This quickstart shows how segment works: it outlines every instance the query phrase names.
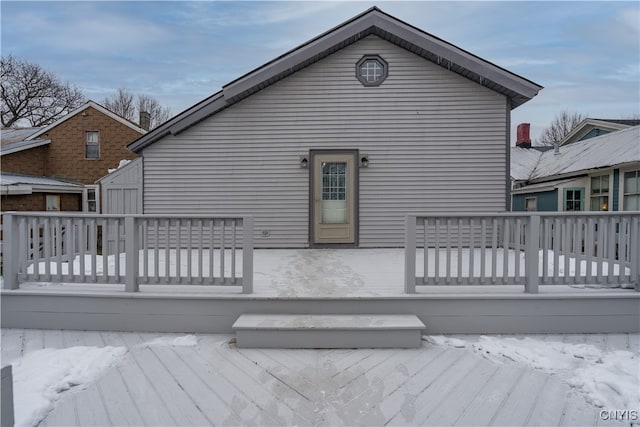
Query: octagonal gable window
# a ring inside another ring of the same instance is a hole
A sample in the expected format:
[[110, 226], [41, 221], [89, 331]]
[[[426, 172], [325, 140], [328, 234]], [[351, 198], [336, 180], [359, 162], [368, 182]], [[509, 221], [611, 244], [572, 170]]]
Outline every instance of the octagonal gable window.
[[366, 55], [357, 63], [356, 70], [356, 75], [359, 81], [365, 86], [378, 86], [385, 80], [388, 74], [388, 64], [379, 55]]

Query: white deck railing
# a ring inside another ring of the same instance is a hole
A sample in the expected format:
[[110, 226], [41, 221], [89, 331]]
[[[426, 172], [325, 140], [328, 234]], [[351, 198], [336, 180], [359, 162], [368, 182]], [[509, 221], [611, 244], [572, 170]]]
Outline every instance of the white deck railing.
[[15, 289], [25, 281], [99, 283], [123, 283], [127, 292], [137, 292], [141, 284], [233, 285], [242, 287], [243, 293], [251, 293], [253, 285], [253, 217], [239, 217], [119, 215], [104, 215], [72, 213], [12, 212], [3, 214], [4, 248], [3, 272], [5, 288]]
[[594, 284], [635, 287], [640, 291], [640, 212], [585, 213], [563, 213], [518, 214], [514, 213], [465, 215], [452, 214], [413, 216], [406, 217], [405, 236], [405, 292], [414, 293], [419, 285], [524, 285], [525, 292], [536, 293], [539, 285], [572, 284]]

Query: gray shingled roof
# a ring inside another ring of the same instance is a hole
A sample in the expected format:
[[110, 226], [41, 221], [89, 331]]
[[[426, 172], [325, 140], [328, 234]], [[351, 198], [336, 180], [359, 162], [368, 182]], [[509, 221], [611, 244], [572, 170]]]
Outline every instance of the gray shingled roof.
[[337, 51], [369, 35], [375, 35], [404, 48], [437, 64], [504, 95], [510, 100], [511, 108], [515, 108], [537, 95], [542, 86], [485, 60], [418, 28], [404, 22], [374, 7], [359, 15], [225, 85], [222, 90], [181, 113], [162, 125], [130, 144], [127, 148], [137, 152], [167, 135], [175, 135], [204, 119], [234, 104], [240, 100]]

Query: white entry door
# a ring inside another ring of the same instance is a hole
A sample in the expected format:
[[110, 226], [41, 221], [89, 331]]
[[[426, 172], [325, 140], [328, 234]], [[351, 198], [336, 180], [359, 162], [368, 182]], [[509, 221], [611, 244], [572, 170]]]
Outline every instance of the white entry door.
[[318, 153], [313, 155], [313, 243], [318, 244], [355, 244], [355, 199], [356, 157], [354, 152], [324, 154]]

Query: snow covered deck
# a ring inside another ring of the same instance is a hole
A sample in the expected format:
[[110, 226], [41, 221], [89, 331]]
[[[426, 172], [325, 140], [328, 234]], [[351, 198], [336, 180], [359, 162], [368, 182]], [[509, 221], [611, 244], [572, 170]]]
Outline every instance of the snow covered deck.
[[275, 350], [237, 349], [229, 335], [198, 334], [185, 336], [130, 333], [2, 329], [2, 364], [13, 363], [16, 424], [50, 426], [111, 425], [152, 425], [156, 426], [207, 425], [349, 426], [364, 425], [515, 425], [580, 426], [627, 425], [638, 416], [640, 384], [638, 374], [640, 351], [639, 334], [512, 336], [424, 336], [421, 349], [401, 350]]
[[537, 294], [523, 293], [523, 285], [417, 286], [415, 294], [405, 294], [403, 283], [404, 250], [399, 249], [336, 249], [254, 250], [253, 294], [241, 294], [239, 287], [165, 284], [140, 285], [139, 292], [125, 292], [125, 285], [72, 283], [22, 283], [19, 289], [2, 291], [2, 325], [8, 327], [52, 328], [108, 330], [231, 333], [231, 326], [242, 313], [321, 314], [416, 314], [426, 324], [428, 333], [503, 333], [638, 332], [640, 328], [640, 292], [628, 289], [588, 285], [541, 285]]

